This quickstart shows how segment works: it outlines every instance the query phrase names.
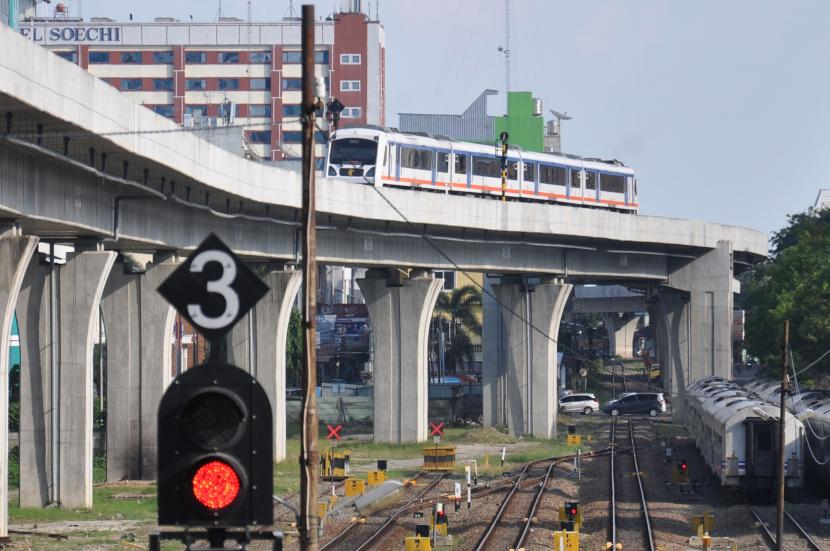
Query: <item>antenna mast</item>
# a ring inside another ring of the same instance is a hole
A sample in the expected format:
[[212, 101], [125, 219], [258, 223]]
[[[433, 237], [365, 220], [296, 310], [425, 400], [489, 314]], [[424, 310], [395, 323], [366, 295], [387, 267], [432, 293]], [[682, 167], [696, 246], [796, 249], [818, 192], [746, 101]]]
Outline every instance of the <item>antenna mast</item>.
[[219, 21], [224, 15], [222, 8], [222, 0], [219, 0], [218, 5], [218, 10], [216, 16], [216, 20]]
[[506, 77], [505, 98], [505, 102], [506, 109], [504, 114], [509, 115], [509, 105], [510, 75], [510, 35], [509, 12], [509, 0], [505, 0], [504, 4], [505, 6], [505, 46], [504, 50], [505, 58], [505, 73]]

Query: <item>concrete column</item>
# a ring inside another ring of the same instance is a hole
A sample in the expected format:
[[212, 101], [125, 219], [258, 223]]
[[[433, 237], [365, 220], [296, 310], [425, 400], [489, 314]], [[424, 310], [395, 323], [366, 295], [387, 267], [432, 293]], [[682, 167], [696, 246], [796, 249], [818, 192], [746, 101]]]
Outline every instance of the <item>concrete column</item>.
[[17, 228], [12, 228], [12, 230], [0, 233], [0, 390], [0, 422], [4, 428], [0, 441], [0, 538], [8, 538], [8, 385], [10, 332], [16, 304], [26, 271], [37, 245], [38, 237], [19, 236]]
[[483, 324], [482, 329], [482, 386], [483, 422], [485, 426], [507, 426], [505, 389], [504, 384], [504, 371], [506, 364], [504, 355], [505, 351], [502, 345], [505, 340], [504, 322], [499, 304], [493, 299], [493, 286], [499, 283], [500, 279], [485, 276], [484, 285], [485, 291], [482, 295]]
[[631, 314], [625, 314], [621, 317], [615, 314], [603, 314], [603, 320], [608, 334], [609, 344], [609, 353], [630, 360], [633, 356], [633, 339], [639, 320], [639, 316]]
[[443, 280], [421, 275], [396, 283], [390, 282], [386, 275], [371, 270], [365, 278], [357, 281], [367, 305], [372, 325], [374, 357], [373, 366], [374, 401], [374, 441], [379, 442], [420, 442], [427, 440], [428, 410], [427, 344], [429, 323]]
[[116, 252], [84, 251], [68, 255], [66, 264], [62, 267], [59, 285], [59, 307], [60, 353], [58, 389], [60, 418], [59, 433], [59, 496], [61, 505], [65, 507], [92, 507], [93, 443], [93, 409], [92, 390], [93, 338], [97, 331], [96, 324], [100, 300], [108, 276], [116, 256]]
[[[51, 394], [52, 390], [50, 370], [53, 347], [50, 332], [50, 264], [43, 263], [38, 255], [28, 266], [18, 300], [17, 314], [21, 348], [20, 427], [20, 507], [42, 507], [50, 502], [53, 490], [53, 477], [51, 417]], [[55, 265], [55, 277], [57, 281], [59, 270]]]
[[[554, 438], [556, 434], [557, 404], [557, 338], [562, 315], [573, 286], [568, 284], [544, 283], [528, 287], [520, 283], [502, 283], [491, 286], [498, 302], [503, 330], [503, 339], [494, 347], [487, 344], [485, 364], [492, 364], [494, 355], [497, 361], [503, 361], [503, 367], [489, 366], [485, 374], [483, 395], [485, 415], [491, 419], [504, 419], [511, 434], [529, 434], [542, 438]], [[485, 316], [485, 325], [491, 322]]]
[[107, 282], [101, 303], [106, 332], [107, 366], [106, 380], [107, 386], [106, 423], [107, 481], [140, 479], [139, 444], [140, 416], [136, 414], [140, 405], [139, 387], [140, 345], [140, 304], [141, 274], [125, 271], [126, 265], [120, 262], [113, 267]]
[[664, 388], [673, 396], [674, 412], [680, 414], [682, 407], [681, 400], [676, 399], [692, 381], [704, 376], [731, 377], [732, 349], [733, 294], [739, 291], [739, 283], [734, 280], [731, 243], [723, 241], [716, 248], [693, 260], [673, 260], [669, 266], [669, 276], [667, 284], [650, 291], [649, 312], [652, 322], [657, 324], [658, 355], [664, 372]]
[[[274, 461], [283, 461], [286, 457], [286, 344], [291, 312], [302, 281], [301, 272], [295, 271], [271, 270], [263, 278], [269, 289], [268, 294], [260, 300], [252, 311], [235, 326], [231, 333], [231, 346], [229, 346], [229, 362], [253, 373], [265, 389], [271, 404], [273, 415], [274, 447]], [[249, 316], [253, 316], [253, 346], [255, 365], [249, 365], [248, 360], [250, 353]]]
[[172, 333], [175, 310], [155, 289], [179, 266], [175, 259], [165, 254], [147, 264], [144, 273], [125, 273], [123, 267], [113, 271], [108, 281], [102, 306], [107, 334], [108, 359], [107, 364], [107, 480], [136, 479], [151, 480], [157, 478], [157, 409], [162, 396], [173, 377], [172, 356]]

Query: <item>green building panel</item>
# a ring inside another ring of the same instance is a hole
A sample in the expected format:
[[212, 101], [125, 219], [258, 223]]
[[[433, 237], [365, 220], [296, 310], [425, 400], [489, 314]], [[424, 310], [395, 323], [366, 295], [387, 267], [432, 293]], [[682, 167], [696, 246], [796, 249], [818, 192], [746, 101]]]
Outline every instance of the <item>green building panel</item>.
[[496, 117], [494, 127], [496, 140], [504, 130], [509, 134], [508, 144], [518, 146], [527, 151], [543, 152], [544, 142], [544, 117], [533, 115], [533, 98], [531, 92], [508, 92], [508, 116]]

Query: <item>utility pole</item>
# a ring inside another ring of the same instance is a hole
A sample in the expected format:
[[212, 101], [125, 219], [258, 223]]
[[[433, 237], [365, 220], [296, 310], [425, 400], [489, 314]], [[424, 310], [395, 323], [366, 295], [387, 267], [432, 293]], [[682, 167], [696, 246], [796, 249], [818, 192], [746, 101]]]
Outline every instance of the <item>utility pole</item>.
[[299, 542], [301, 551], [318, 551], [318, 528], [320, 520], [317, 516], [317, 502], [319, 455], [317, 446], [318, 434], [318, 421], [316, 409], [316, 353], [315, 349], [317, 280], [314, 142], [314, 120], [319, 98], [315, 98], [314, 50], [315, 46], [314, 5], [302, 5], [302, 33], [301, 44], [302, 66], [302, 182], [302, 230], [304, 237], [302, 248], [303, 287], [304, 291], [303, 312], [304, 338], [303, 356], [301, 445], [300, 454], [301, 509], [299, 523]]
[[506, 202], [507, 178], [507, 164], [508, 142], [509, 136], [508, 132], [504, 131], [500, 134], [500, 140], [501, 144], [500, 149], [501, 184], [501, 200]]
[[782, 365], [780, 395], [779, 430], [778, 453], [778, 479], [777, 512], [777, 521], [776, 542], [778, 551], [783, 551], [784, 500], [785, 486], [785, 458], [786, 454], [785, 445], [785, 399], [788, 388], [789, 331], [789, 320], [785, 320], [783, 330], [782, 355]]

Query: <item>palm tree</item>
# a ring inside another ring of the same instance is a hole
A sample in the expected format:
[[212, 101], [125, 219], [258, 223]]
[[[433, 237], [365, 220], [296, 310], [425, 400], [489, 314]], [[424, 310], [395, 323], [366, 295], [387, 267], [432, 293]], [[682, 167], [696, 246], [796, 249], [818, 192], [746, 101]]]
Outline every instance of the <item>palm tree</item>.
[[[481, 292], [475, 285], [467, 285], [448, 292], [442, 292], [438, 297], [433, 315], [433, 323], [449, 323], [449, 329], [445, 354], [445, 360], [448, 372], [456, 373], [466, 360], [471, 363], [474, 358], [472, 336], [481, 336], [482, 326], [479, 317], [481, 302]], [[436, 354], [441, 354], [437, 349], [438, 339], [434, 338]]]

